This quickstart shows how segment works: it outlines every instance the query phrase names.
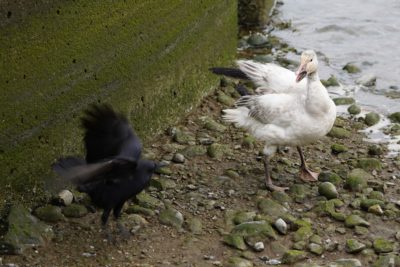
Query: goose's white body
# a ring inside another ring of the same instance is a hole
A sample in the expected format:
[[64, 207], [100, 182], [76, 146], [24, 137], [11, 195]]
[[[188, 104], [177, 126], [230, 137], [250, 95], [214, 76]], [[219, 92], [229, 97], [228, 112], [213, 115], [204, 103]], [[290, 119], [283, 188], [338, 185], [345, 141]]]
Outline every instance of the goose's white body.
[[310, 74], [300, 82], [296, 83], [296, 77], [295, 73], [291, 71], [273, 64], [261, 64], [249, 61], [239, 61], [238, 64], [241, 70], [246, 73], [253, 82], [262, 89], [263, 94], [243, 97], [238, 101], [238, 107], [234, 109], [225, 109], [223, 118], [227, 121], [235, 123], [238, 126], [246, 129], [258, 139], [265, 142], [264, 154], [271, 155], [276, 151], [276, 147], [281, 145], [298, 146], [302, 146], [314, 142], [327, 134], [332, 127], [336, 117], [336, 106], [329, 96], [326, 89], [320, 81], [316, 71]]

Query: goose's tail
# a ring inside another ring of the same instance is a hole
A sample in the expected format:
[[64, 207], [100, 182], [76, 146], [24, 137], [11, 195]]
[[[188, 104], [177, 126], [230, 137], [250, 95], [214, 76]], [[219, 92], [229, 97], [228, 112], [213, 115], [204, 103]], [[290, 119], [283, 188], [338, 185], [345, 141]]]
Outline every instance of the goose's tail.
[[249, 117], [249, 109], [246, 107], [242, 106], [234, 109], [227, 109], [223, 110], [223, 114], [222, 117], [224, 121], [230, 122], [235, 124], [235, 126], [243, 128], [247, 128], [250, 126], [251, 122], [251, 117]]

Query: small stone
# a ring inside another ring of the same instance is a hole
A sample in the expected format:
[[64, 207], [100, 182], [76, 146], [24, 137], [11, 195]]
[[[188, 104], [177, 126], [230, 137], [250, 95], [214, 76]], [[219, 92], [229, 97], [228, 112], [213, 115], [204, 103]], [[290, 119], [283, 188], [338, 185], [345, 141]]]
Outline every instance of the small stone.
[[175, 153], [173, 157], [172, 161], [176, 163], [184, 163], [185, 161], [185, 156], [183, 154], [179, 153]]
[[394, 123], [400, 123], [400, 112], [395, 112], [389, 115], [389, 119]]
[[373, 205], [368, 208], [368, 212], [376, 215], [383, 215], [384, 212], [383, 211], [380, 205], [378, 204], [374, 204], [376, 205]]
[[354, 228], [356, 234], [359, 235], [365, 235], [369, 234], [369, 231], [367, 227], [359, 226], [355, 226], [355, 230]]
[[307, 257], [307, 253], [305, 251], [297, 250], [290, 250], [286, 251], [282, 258], [282, 263], [285, 264], [292, 264], [300, 261], [306, 258]]
[[235, 99], [234, 99], [231, 97], [227, 95], [221, 91], [218, 91], [217, 96], [217, 101], [227, 106], [233, 106], [235, 103]]
[[253, 263], [250, 261], [249, 260], [238, 257], [232, 257], [228, 259], [227, 265], [223, 265], [225, 266], [230, 267], [253, 267]]
[[74, 198], [74, 197], [71, 191], [67, 190], [63, 190], [59, 192], [58, 195], [59, 202], [64, 205], [67, 206], [71, 204]]
[[274, 224], [275, 228], [279, 231], [278, 232], [285, 235], [287, 232], [287, 227], [288, 229], [286, 222], [282, 219], [280, 218], [276, 220]]
[[55, 222], [64, 221], [65, 219], [64, 215], [62, 213], [60, 208], [52, 205], [48, 205], [37, 208], [35, 211], [35, 215], [40, 219], [46, 222], [50, 222], [55, 223]]
[[82, 205], [74, 203], [64, 208], [63, 211], [62, 211], [65, 216], [71, 218], [80, 218], [84, 216], [88, 213], [88, 211], [86, 207]]
[[318, 191], [320, 195], [324, 196], [328, 199], [333, 199], [338, 197], [338, 193], [335, 186], [332, 183], [328, 182], [322, 182], [324, 183], [320, 183], [318, 187]]
[[345, 226], [351, 228], [355, 227], [356, 226], [364, 226], [368, 227], [371, 225], [368, 222], [359, 216], [355, 214], [352, 214], [347, 217], [345, 221]]
[[159, 215], [159, 219], [161, 224], [172, 226], [178, 229], [181, 229], [184, 219], [182, 213], [172, 208], [168, 208], [161, 211]]
[[367, 87], [375, 86], [376, 82], [376, 76], [372, 74], [367, 74], [360, 77], [360, 78], [356, 80], [356, 83]]
[[358, 105], [354, 104], [352, 104], [352, 105], [348, 107], [347, 111], [350, 113], [348, 114], [357, 115], [361, 113], [361, 109]]
[[191, 218], [186, 221], [186, 223], [187, 227], [190, 232], [197, 235], [202, 233], [202, 223], [200, 219], [196, 218]]
[[243, 236], [238, 234], [229, 234], [224, 236], [223, 241], [226, 244], [234, 248], [241, 250], [246, 250], [247, 248], [246, 244], [245, 244]]
[[370, 174], [366, 173], [363, 169], [353, 169], [348, 175], [347, 179], [346, 180], [346, 187], [350, 189], [351, 191], [355, 191], [359, 192], [363, 189], [367, 187], [367, 182], [368, 180], [372, 180], [373, 178]]
[[355, 102], [354, 98], [346, 97], [341, 97], [337, 98], [334, 98], [333, 100], [335, 104], [335, 105], [339, 106], [337, 105], [349, 105], [354, 103]]
[[384, 238], [378, 238], [373, 241], [373, 247], [376, 253], [385, 253], [392, 252], [394, 248], [393, 243], [390, 241]]
[[343, 70], [345, 70], [349, 73], [359, 73], [361, 71], [359, 67], [352, 63], [347, 63], [343, 68]]
[[346, 240], [346, 252], [353, 254], [361, 252], [362, 250], [366, 248], [366, 245], [362, 243], [355, 239], [350, 239]]
[[336, 138], [341, 139], [349, 138], [351, 134], [350, 132], [342, 128], [337, 127], [333, 126], [335, 127], [332, 127], [331, 131], [327, 134], [328, 136]]
[[254, 46], [261, 46], [267, 43], [268, 42], [268, 38], [264, 35], [260, 33], [256, 32], [249, 37], [247, 41], [249, 45]]
[[225, 131], [226, 131], [227, 127], [221, 124], [210, 118], [206, 118], [205, 121], [204, 127], [209, 130], [217, 132], [222, 133]]
[[333, 172], [321, 172], [319, 176], [318, 175], [318, 180], [321, 182], [329, 182], [337, 186], [338, 184], [339, 186], [342, 182], [342, 178], [340, 176]]
[[369, 125], [367, 126], [372, 126], [378, 123], [380, 119], [380, 118], [379, 114], [378, 114], [374, 112], [369, 112], [371, 113], [367, 113], [364, 120], [365, 124]]
[[338, 81], [337, 82], [337, 78], [333, 75], [332, 75], [326, 80], [321, 80], [321, 82], [325, 87], [338, 86], [340, 85]]
[[310, 252], [317, 255], [322, 255], [324, 251], [323, 245], [322, 247], [320, 244], [312, 243], [310, 243], [308, 249], [309, 247]]
[[313, 232], [311, 228], [309, 227], [301, 227], [294, 233], [293, 238], [294, 242], [303, 241], [308, 241], [309, 239], [313, 234]]
[[332, 263], [330, 263], [329, 262], [328, 267], [361, 267], [363, 266], [361, 262], [357, 259], [339, 259]]
[[335, 143], [331, 145], [331, 150], [333, 154], [337, 154], [341, 153], [346, 152], [348, 151], [348, 147], [344, 145]]
[[258, 252], [263, 251], [264, 249], [264, 243], [262, 242], [256, 242], [254, 245], [254, 250]]

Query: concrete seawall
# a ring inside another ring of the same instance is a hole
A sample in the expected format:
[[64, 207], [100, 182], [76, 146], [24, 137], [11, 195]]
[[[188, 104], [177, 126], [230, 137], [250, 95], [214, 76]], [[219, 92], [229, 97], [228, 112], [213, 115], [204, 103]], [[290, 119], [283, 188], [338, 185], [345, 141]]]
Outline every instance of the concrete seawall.
[[128, 116], [140, 137], [146, 141], [170, 123], [177, 120], [192, 107], [217, 84], [217, 78], [207, 72], [209, 66], [229, 64], [235, 54], [237, 31], [237, 2], [226, 0], [185, 1], [181, 0], [165, 1], [158, 0], [148, 1], [54, 1], [40, 0], [34, 2], [23, 0], [19, 1], [5, 1], [0, 4], [0, 53], [1, 58], [0, 73], [0, 203], [9, 200], [27, 202], [36, 202], [44, 197], [46, 180], [52, 177], [50, 166], [59, 155], [82, 154], [81, 131], [79, 127], [79, 117], [88, 104], [96, 102], [107, 102]]

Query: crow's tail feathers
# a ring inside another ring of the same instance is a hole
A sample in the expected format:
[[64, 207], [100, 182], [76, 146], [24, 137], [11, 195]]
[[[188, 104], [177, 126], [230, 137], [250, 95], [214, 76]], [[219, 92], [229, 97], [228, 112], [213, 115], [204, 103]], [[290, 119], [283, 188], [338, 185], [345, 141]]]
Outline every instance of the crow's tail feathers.
[[249, 80], [249, 78], [244, 72], [239, 69], [232, 68], [218, 67], [213, 67], [209, 69], [209, 70], [215, 74], [220, 75], [222, 75], [233, 78], [245, 80]]
[[114, 171], [119, 172], [124, 171], [131, 172], [135, 169], [137, 165], [137, 161], [127, 158], [118, 158], [108, 159], [101, 162], [88, 164], [82, 159], [74, 157], [68, 157], [60, 159], [52, 165], [52, 169], [62, 177], [67, 180], [77, 185], [81, 185], [94, 182], [101, 180], [108, 179], [108, 178], [113, 179], [113, 175], [107, 175]]

